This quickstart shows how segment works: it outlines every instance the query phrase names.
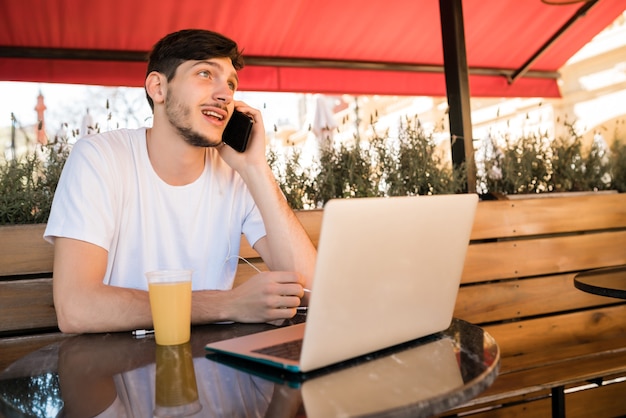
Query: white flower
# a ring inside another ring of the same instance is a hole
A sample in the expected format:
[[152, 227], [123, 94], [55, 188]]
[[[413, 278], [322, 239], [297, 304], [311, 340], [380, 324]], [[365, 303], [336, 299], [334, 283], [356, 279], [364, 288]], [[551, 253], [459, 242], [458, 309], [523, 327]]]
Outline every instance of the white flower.
[[503, 176], [502, 171], [499, 166], [493, 165], [490, 169], [488, 173], [488, 178], [492, 179], [493, 180], [501, 180]]

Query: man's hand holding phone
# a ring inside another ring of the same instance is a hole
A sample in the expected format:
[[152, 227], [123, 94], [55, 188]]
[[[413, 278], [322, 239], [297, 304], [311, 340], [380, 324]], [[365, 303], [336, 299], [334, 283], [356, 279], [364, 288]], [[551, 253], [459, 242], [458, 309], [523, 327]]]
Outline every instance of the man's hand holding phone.
[[244, 102], [236, 101], [234, 110], [224, 130], [222, 138], [225, 145], [218, 148], [221, 157], [230, 166], [242, 175], [252, 167], [267, 166], [265, 135], [265, 130], [261, 112], [257, 109], [249, 106]]
[[224, 130], [222, 138], [223, 142], [242, 154], [246, 150], [251, 133], [254, 122], [251, 117], [235, 109], [231, 117]]

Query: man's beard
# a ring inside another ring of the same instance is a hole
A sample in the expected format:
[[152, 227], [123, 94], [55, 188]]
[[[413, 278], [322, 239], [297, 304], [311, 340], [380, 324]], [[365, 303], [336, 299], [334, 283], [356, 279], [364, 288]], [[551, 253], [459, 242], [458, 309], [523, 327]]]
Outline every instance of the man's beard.
[[180, 102], [175, 99], [170, 93], [166, 98], [165, 105], [165, 109], [167, 117], [171, 125], [175, 127], [175, 128], [188, 144], [198, 147], [215, 147], [221, 144], [221, 140], [217, 142], [210, 140], [207, 136], [197, 132], [189, 125], [185, 127], [185, 121], [188, 121], [190, 117], [190, 109]]

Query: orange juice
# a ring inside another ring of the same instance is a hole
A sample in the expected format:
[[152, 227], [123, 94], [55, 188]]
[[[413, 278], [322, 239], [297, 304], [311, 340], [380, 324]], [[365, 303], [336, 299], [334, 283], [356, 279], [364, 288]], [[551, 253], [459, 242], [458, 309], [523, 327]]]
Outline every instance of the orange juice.
[[155, 335], [156, 343], [160, 345], [176, 345], [190, 341], [191, 313], [191, 274], [187, 280], [182, 280], [167, 282], [163, 280], [157, 281], [149, 280], [149, 295]]

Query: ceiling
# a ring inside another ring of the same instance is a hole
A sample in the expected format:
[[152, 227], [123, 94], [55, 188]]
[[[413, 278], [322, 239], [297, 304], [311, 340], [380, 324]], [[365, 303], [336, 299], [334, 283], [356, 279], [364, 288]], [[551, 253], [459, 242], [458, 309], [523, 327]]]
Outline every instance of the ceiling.
[[[205, 28], [220, 32], [236, 40], [244, 51], [247, 65], [240, 73], [240, 90], [267, 91], [446, 96], [439, 0], [240, 0], [236, 1], [158, 0], [111, 0], [95, 2], [80, 0], [4, 0], [0, 5], [4, 23], [0, 27], [0, 80], [50, 82], [123, 86], [142, 86], [145, 73], [144, 57], [154, 43], [165, 34], [184, 28]], [[539, 0], [462, 0], [470, 92], [473, 97], [558, 97], [557, 72], [567, 60], [626, 9], [626, 0], [597, 0], [579, 20], [573, 17], [584, 4], [548, 5]], [[530, 60], [553, 37], [558, 38], [534, 60]], [[571, 20], [575, 20], [561, 36], [554, 36]], [[517, 71], [522, 74], [511, 83], [506, 78]]]

